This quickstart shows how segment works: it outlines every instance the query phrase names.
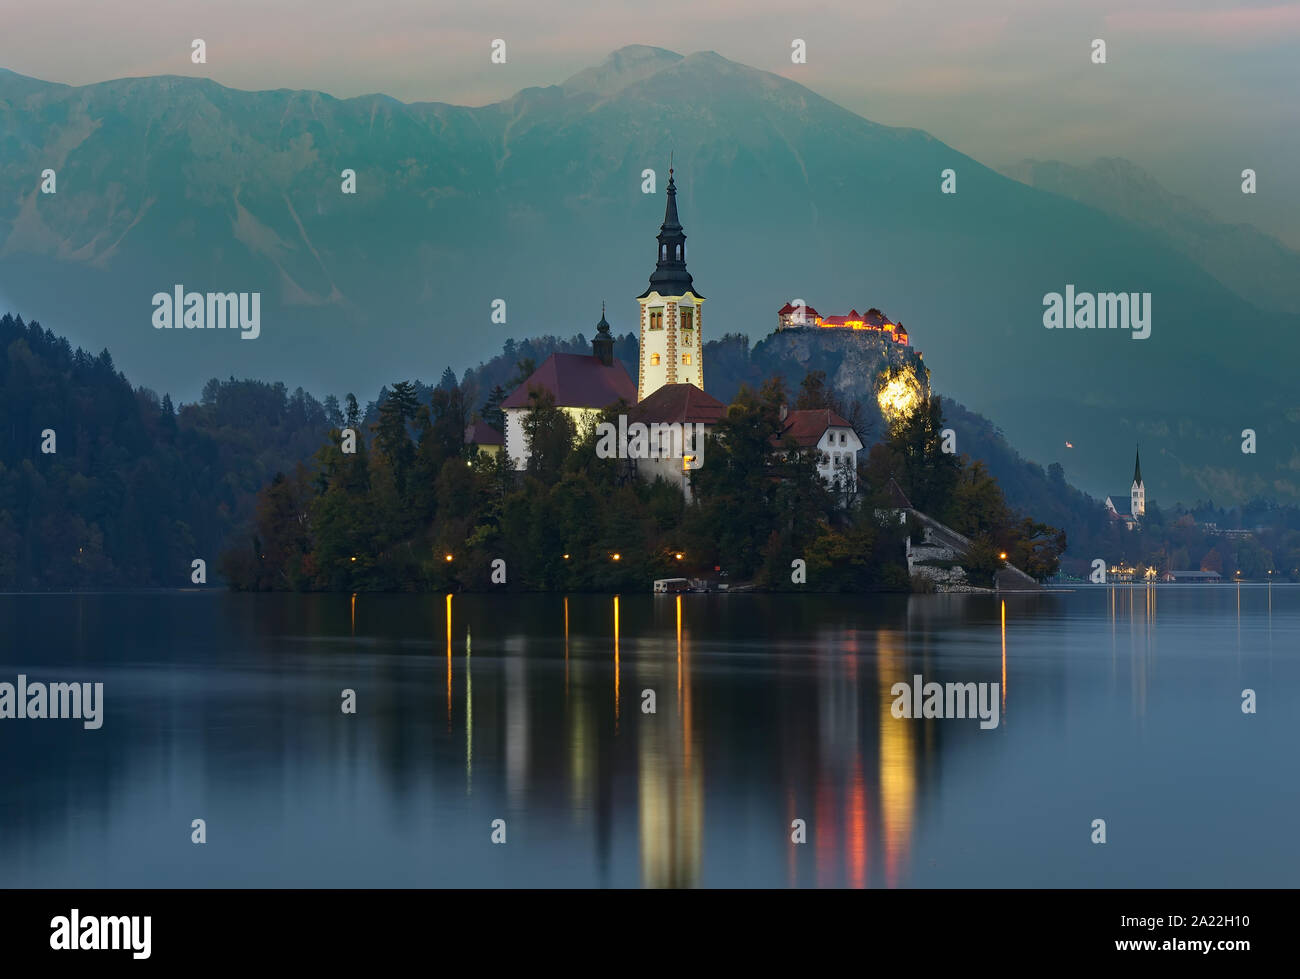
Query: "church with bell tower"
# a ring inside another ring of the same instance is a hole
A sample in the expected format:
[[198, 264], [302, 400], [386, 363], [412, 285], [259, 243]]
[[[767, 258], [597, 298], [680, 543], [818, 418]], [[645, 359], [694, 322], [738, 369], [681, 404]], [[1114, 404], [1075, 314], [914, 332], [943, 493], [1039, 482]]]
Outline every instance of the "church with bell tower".
[[658, 235], [658, 249], [656, 267], [649, 280], [649, 288], [636, 298], [640, 305], [640, 352], [638, 386], [638, 400], [643, 400], [664, 385], [688, 383], [703, 391], [702, 338], [701, 310], [704, 297], [697, 292], [686, 266], [686, 237], [678, 216], [674, 171], [670, 165], [665, 216]]
[[1105, 500], [1105, 506], [1113, 517], [1123, 522], [1128, 529], [1135, 529], [1145, 514], [1145, 489], [1140, 466], [1140, 449], [1135, 449], [1135, 464], [1133, 480], [1128, 494], [1118, 493], [1109, 495]]

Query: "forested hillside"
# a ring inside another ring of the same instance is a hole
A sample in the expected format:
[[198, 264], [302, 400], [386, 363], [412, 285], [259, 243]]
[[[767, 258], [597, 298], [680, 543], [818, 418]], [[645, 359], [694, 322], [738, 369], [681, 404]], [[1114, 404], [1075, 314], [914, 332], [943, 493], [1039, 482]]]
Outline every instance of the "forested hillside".
[[282, 384], [229, 380], [208, 382], [199, 403], [175, 406], [167, 395], [132, 386], [115, 367], [108, 350], [93, 356], [33, 323], [8, 315], [0, 319], [0, 588], [14, 590], [170, 586], [189, 585], [193, 559], [205, 559], [211, 572], [220, 548], [250, 511], [255, 493], [279, 471], [310, 455], [330, 426], [326, 407], [300, 389], [290, 394]]
[[[319, 400], [302, 390], [254, 380], [209, 380], [198, 403], [173, 405], [169, 395], [131, 386], [106, 350], [94, 355], [17, 316], [0, 317], [0, 589], [29, 590], [188, 586], [194, 559], [204, 559], [211, 584], [222, 580], [219, 554], [241, 555], [232, 567], [245, 587], [290, 587], [250, 572], [246, 557], [257, 537], [259, 492], [295, 498], [303, 515], [313, 494], [333, 485], [335, 502], [364, 505], [361, 485], [338, 481], [329, 452], [330, 434], [351, 418], [380, 458], [386, 443], [403, 468], [400, 494], [389, 501], [411, 503], [393, 522], [346, 522], [348, 535], [335, 543], [362, 565], [339, 579], [315, 569], [298, 586], [398, 587], [400, 567], [416, 567], [478, 526], [500, 527], [498, 510], [485, 512], [467, 496], [445, 510], [462, 516], [416, 532], [411, 513], [433, 520], [439, 494], [471, 492], [443, 468], [449, 459], [463, 459], [461, 419], [487, 414], [528, 368], [556, 351], [588, 351], [586, 337], [507, 341], [501, 354], [457, 377], [449, 366], [434, 387], [417, 381], [386, 387], [360, 405], [351, 394]], [[1256, 577], [1274, 568], [1292, 578], [1300, 574], [1300, 511], [1261, 500], [1251, 507], [1223, 510], [1205, 501], [1183, 511], [1153, 498], [1141, 533], [1126, 533], [1105, 515], [1100, 503], [1071, 487], [1058, 464], [1045, 469], [1022, 458], [987, 419], [945, 400], [943, 423], [955, 430], [969, 495], [984, 494], [989, 476], [996, 484], [995, 522], [1006, 531], [1025, 519], [1065, 531], [1070, 547], [1064, 565], [1074, 570], [1093, 557], [1191, 568], [1202, 566]], [[656, 514], [649, 526], [674, 527], [675, 548], [690, 537], [752, 574], [773, 560], [766, 537], [755, 530], [744, 547], [733, 507], [717, 504], [718, 523], [732, 527], [730, 543], [713, 543], [666, 498], [645, 488], [611, 485], [593, 470], [594, 486]], [[741, 413], [768, 425], [770, 408], [755, 404], [771, 364], [753, 357], [746, 337], [730, 334], [705, 345], [710, 390], [752, 389]], [[852, 396], [827, 386], [822, 394], [855, 419], [870, 446], [887, 436], [873, 398], [861, 390]], [[538, 499], [512, 514], [510, 539], [540, 545], [530, 519], [553, 521], [563, 501]], [[354, 577], [389, 539], [419, 544], [421, 556]], [[883, 450], [861, 455], [868, 481], [895, 473], [909, 483], [906, 461]], [[610, 531], [611, 541], [658, 539], [638, 518]], [[383, 410], [398, 391], [407, 449]], [[636, 337], [625, 335], [616, 340], [616, 357], [635, 368]], [[1219, 537], [1204, 526], [1266, 529], [1245, 540]], [[817, 364], [791, 364], [782, 373], [789, 378], [817, 377]], [[585, 498], [595, 510], [574, 512], [583, 521], [610, 503], [596, 491]], [[961, 508], [933, 515], [961, 525]], [[531, 581], [540, 588], [557, 580], [551, 571]], [[625, 573], [639, 576], [649, 566], [628, 564]], [[792, 403], [808, 396], [787, 383]], [[850, 571], [842, 585], [854, 588], [858, 573]], [[741, 494], [738, 467], [735, 485], [721, 493]], [[608, 580], [608, 566], [588, 580]]]

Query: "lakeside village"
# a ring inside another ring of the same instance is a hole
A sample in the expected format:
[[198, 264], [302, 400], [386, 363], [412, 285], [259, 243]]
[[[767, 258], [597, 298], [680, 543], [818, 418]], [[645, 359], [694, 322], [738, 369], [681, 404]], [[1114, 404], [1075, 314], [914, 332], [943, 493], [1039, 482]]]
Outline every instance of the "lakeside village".
[[[671, 168], [654, 270], [638, 301], [639, 355], [635, 380], [614, 354], [615, 341], [603, 307], [589, 354], [553, 353], [539, 366], [524, 361], [511, 391], [498, 388], [478, 412], [471, 412], [459, 387], [440, 384], [428, 405], [419, 405], [411, 382], [396, 383], [382, 402], [367, 442], [356, 400], [349, 394], [347, 416], [313, 460], [261, 490], [250, 543], [222, 554], [221, 571], [234, 589], [362, 591], [384, 590], [671, 591], [749, 590], [878, 591], [1025, 591], [1058, 574], [1065, 533], [1012, 511], [984, 465], [942, 450], [942, 400], [929, 394], [927, 374], [905, 328], [876, 309], [826, 317], [799, 299], [779, 309], [777, 329], [869, 332], [907, 352], [905, 361], [882, 369], [874, 395], [887, 431], [867, 450], [858, 422], [861, 405], [844, 403], [819, 371], [810, 373], [793, 395], [777, 377], [725, 404], [705, 391], [703, 296], [689, 271]], [[1139, 465], [1131, 493], [1105, 501], [1113, 519], [1135, 527], [1146, 507]]]

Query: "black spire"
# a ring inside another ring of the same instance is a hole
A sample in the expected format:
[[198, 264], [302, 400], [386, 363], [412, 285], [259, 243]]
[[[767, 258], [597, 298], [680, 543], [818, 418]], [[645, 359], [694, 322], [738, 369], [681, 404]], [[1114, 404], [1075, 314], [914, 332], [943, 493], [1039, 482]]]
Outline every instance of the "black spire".
[[650, 286], [639, 298], [643, 298], [656, 291], [665, 296], [679, 296], [689, 291], [699, 298], [705, 298], [695, 290], [692, 278], [686, 268], [685, 253], [685, 235], [678, 216], [673, 170], [670, 165], [665, 216], [658, 237], [658, 249], [656, 269], [650, 278]]
[[1143, 485], [1140, 467], [1140, 454], [1135, 448], [1135, 467], [1134, 482], [1139, 485]]
[[597, 333], [592, 341], [593, 355], [605, 366], [613, 366], [613, 350], [614, 342], [609, 325], [605, 317], [605, 305], [602, 300], [602, 316], [597, 325]]

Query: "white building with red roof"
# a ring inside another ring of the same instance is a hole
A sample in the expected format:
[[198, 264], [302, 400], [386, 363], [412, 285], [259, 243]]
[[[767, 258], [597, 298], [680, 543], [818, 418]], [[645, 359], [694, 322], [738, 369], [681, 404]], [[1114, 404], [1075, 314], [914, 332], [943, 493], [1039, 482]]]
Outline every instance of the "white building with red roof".
[[780, 440], [794, 444], [795, 449], [817, 453], [817, 472], [824, 480], [838, 491], [848, 494], [855, 493], [857, 488], [857, 453], [863, 449], [864, 445], [851, 423], [831, 409], [806, 409], [790, 411], [783, 410], [784, 414]]

